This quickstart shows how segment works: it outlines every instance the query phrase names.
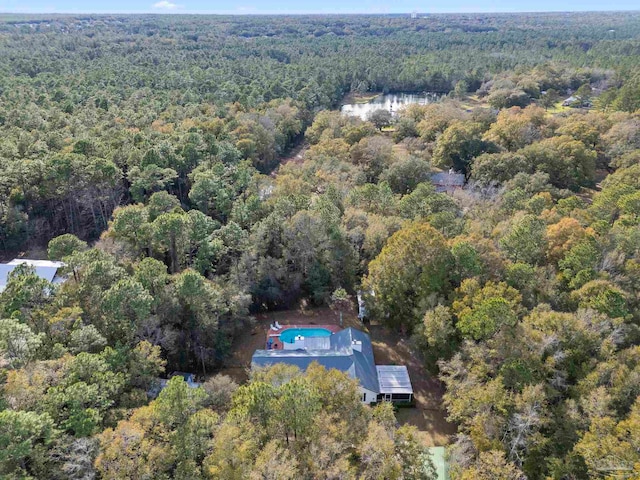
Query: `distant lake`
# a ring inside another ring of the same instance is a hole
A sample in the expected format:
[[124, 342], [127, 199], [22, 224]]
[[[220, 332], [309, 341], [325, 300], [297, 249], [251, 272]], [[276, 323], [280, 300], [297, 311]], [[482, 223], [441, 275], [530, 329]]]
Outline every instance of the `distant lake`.
[[424, 105], [436, 101], [442, 97], [442, 94], [426, 92], [427, 93], [406, 93], [382, 94], [365, 103], [355, 103], [343, 104], [341, 107], [341, 113], [351, 116], [357, 116], [364, 120], [367, 120], [369, 114], [375, 110], [384, 109], [394, 114], [407, 105], [412, 104], [417, 104]]

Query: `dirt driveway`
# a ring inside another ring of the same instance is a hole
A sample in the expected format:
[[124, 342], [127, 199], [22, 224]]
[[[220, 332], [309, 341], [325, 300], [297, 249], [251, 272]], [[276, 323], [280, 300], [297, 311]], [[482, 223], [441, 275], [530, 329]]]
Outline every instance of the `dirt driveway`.
[[408, 342], [396, 334], [381, 326], [371, 325], [368, 329], [373, 345], [376, 364], [383, 365], [406, 365], [408, 370], [414, 392], [416, 404], [415, 408], [399, 408], [396, 415], [400, 423], [406, 423], [416, 426], [420, 432], [426, 445], [431, 446], [442, 446], [448, 444], [451, 436], [456, 433], [456, 427], [446, 421], [446, 413], [442, 406], [442, 395], [444, 391], [442, 384], [425, 370], [420, 360], [412, 351]]
[[[442, 400], [443, 388], [439, 381], [426, 372], [417, 356], [412, 352], [408, 343], [398, 335], [380, 326], [375, 325], [363, 326], [354, 314], [344, 314], [344, 327], [352, 326], [369, 332], [372, 340], [376, 364], [399, 365], [406, 365], [412, 382], [416, 404], [416, 408], [400, 408], [396, 415], [401, 424], [407, 423], [417, 427], [426, 445], [431, 446], [446, 445], [457, 428], [445, 420], [446, 413], [442, 408]], [[339, 324], [339, 316], [328, 308], [305, 310], [290, 310], [256, 315], [256, 324], [252, 329], [248, 329], [233, 343], [232, 354], [220, 372], [232, 376], [238, 383], [247, 381], [252, 355], [255, 350], [265, 348], [265, 336], [270, 324], [277, 320], [280, 324]]]

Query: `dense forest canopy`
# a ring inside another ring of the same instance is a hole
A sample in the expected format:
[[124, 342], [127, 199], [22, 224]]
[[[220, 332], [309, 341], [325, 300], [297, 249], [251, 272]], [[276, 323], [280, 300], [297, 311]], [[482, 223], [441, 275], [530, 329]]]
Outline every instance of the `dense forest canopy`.
[[[221, 147], [227, 156], [249, 158], [260, 172], [270, 171], [284, 152], [297, 140], [317, 110], [336, 106], [346, 92], [412, 90], [482, 92], [491, 94], [496, 106], [524, 105], [547, 89], [561, 94], [587, 83], [608, 91], [613, 103], [616, 88], [633, 79], [640, 48], [637, 32], [640, 24], [640, 14], [584, 14], [431, 16], [418, 20], [390, 16], [234, 17], [166, 16], [6, 17], [1, 25], [0, 67], [2, 154], [0, 248], [6, 251], [17, 250], [29, 242], [43, 243], [56, 234], [68, 232], [92, 239], [102, 232], [116, 205], [140, 200], [146, 192], [167, 188], [185, 203], [189, 174], [199, 163]], [[634, 89], [617, 94], [632, 112], [638, 79]], [[60, 183], [76, 185], [72, 199]]]
[[[174, 371], [213, 372], [224, 364], [239, 333], [253, 326], [255, 312], [334, 303], [363, 292], [372, 319], [400, 334], [424, 362], [424, 375], [438, 376], [445, 386], [444, 407], [459, 430], [448, 449], [453, 479], [636, 478], [640, 457], [640, 13], [618, 13], [389, 16], [0, 16], [0, 258], [40, 254], [64, 262], [64, 284], [51, 284], [24, 264], [12, 271], [0, 298], [0, 474], [1, 478], [314, 479], [433, 479], [435, 474], [428, 453], [411, 427], [398, 427], [389, 405], [362, 407], [354, 382], [341, 373], [313, 367], [305, 373], [284, 368], [256, 372], [241, 387], [224, 375], [209, 376], [202, 388], [190, 389], [178, 376], [154, 399], [157, 377]], [[366, 121], [334, 111], [345, 95], [425, 90], [447, 94], [437, 103], [410, 106], [394, 115], [378, 112]], [[433, 173], [451, 170], [464, 174], [465, 188], [445, 192], [431, 181]], [[304, 153], [282, 162], [297, 147]]]

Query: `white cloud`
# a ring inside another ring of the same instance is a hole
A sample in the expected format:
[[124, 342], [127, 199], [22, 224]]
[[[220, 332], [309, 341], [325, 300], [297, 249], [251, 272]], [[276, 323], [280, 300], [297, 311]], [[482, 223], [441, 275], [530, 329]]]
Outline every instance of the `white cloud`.
[[166, 10], [174, 10], [179, 8], [182, 6], [167, 0], [161, 0], [153, 5], [153, 8], [157, 9]]

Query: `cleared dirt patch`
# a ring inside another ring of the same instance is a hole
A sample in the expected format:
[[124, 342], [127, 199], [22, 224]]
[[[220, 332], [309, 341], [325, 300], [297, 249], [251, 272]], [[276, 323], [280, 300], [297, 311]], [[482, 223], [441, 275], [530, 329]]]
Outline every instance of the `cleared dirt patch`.
[[399, 408], [396, 415], [400, 423], [407, 423], [417, 427], [426, 445], [431, 446], [440, 446], [448, 444], [451, 436], [456, 433], [456, 426], [446, 421], [446, 412], [442, 406], [442, 397], [444, 390], [442, 384], [425, 370], [419, 358], [411, 349], [409, 343], [398, 335], [381, 326], [372, 325], [368, 328], [373, 344], [376, 364], [385, 365], [406, 365], [413, 387], [416, 404], [415, 408]]

